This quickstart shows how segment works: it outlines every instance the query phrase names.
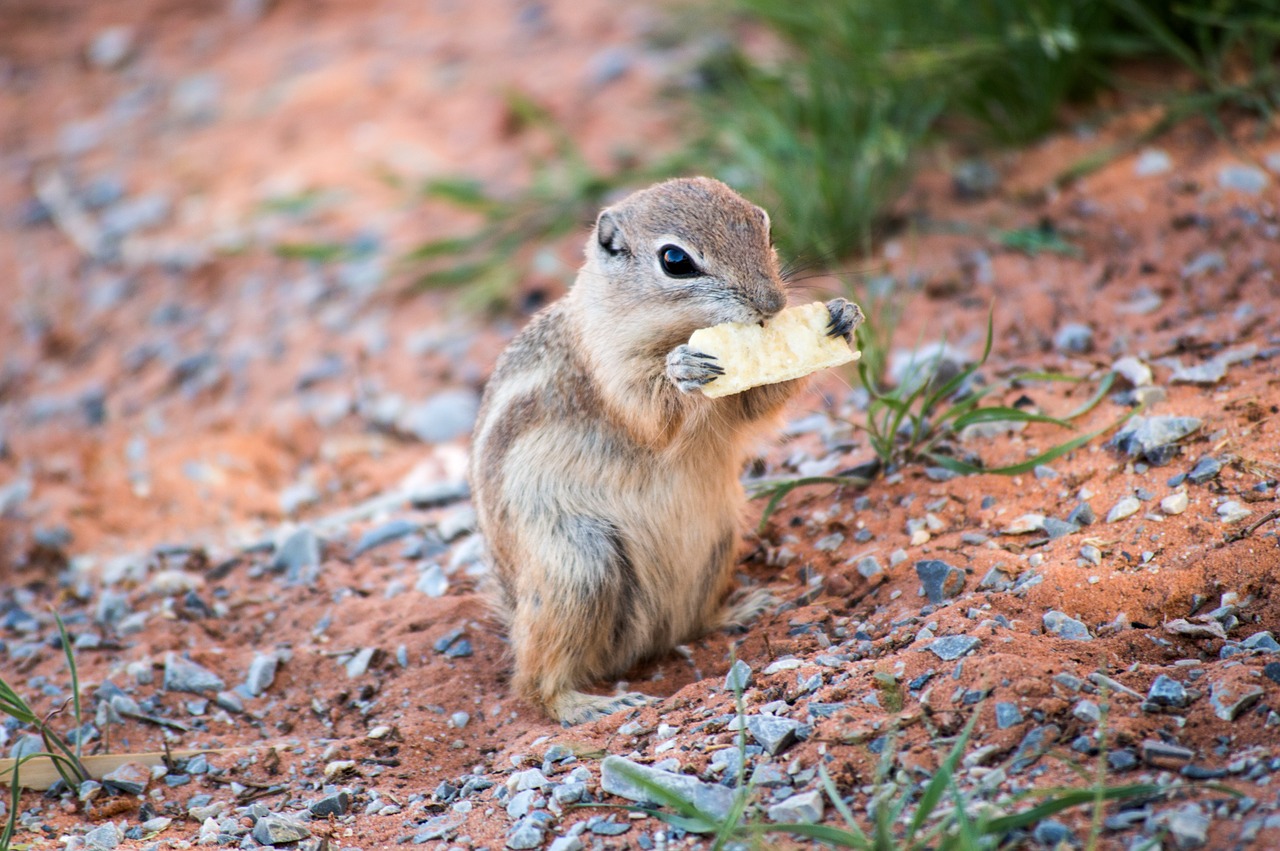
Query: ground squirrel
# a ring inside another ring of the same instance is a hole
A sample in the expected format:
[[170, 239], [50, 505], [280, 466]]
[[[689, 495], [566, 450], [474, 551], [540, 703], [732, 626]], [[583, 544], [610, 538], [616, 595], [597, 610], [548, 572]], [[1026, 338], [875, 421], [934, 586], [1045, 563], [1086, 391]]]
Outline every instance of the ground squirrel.
[[[739, 480], [752, 441], [771, 425], [803, 380], [764, 386], [712, 401], [696, 390], [723, 373], [714, 360], [685, 344], [693, 330], [726, 322], [761, 323], [787, 306], [767, 214], [716, 180], [696, 178], [664, 181], [602, 211], [585, 249], [586, 260], [569, 294], [537, 314], [500, 357], [485, 392], [473, 440], [471, 478], [479, 524], [487, 543], [514, 655], [514, 688], [562, 723], [579, 723], [649, 699], [642, 695], [594, 696], [578, 691], [584, 685], [623, 673], [634, 664], [719, 627], [743, 623], [759, 613], [765, 597], [757, 592], [727, 604], [745, 496]], [[862, 314], [850, 301], [829, 301], [830, 334], [848, 337]]]

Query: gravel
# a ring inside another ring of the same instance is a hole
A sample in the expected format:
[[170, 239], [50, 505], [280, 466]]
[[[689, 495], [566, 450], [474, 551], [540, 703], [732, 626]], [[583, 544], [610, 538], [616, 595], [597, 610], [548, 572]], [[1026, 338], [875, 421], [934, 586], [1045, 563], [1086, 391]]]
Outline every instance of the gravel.
[[1115, 503], [1106, 516], [1106, 522], [1113, 523], [1131, 516], [1137, 513], [1141, 508], [1141, 503], [1135, 496], [1126, 496]]
[[1180, 682], [1162, 673], [1153, 682], [1143, 704], [1143, 710], [1148, 711], [1162, 711], [1166, 709], [1178, 709], [1185, 708], [1190, 702], [1190, 697], [1185, 688]]
[[609, 755], [601, 762], [601, 789], [606, 793], [641, 803], [654, 804], [663, 803], [651, 797], [651, 788], [655, 788], [688, 802], [711, 817], [720, 820], [726, 819], [733, 806], [733, 793], [724, 786], [707, 783], [688, 775], [665, 771], [640, 764], [616, 755]]
[[253, 828], [252, 833], [253, 838], [261, 845], [283, 845], [300, 841], [310, 836], [310, 831], [306, 826], [289, 818], [278, 815], [268, 815], [258, 819]]
[[963, 590], [965, 582], [964, 571], [940, 560], [931, 559], [917, 562], [915, 568], [921, 583], [921, 591], [931, 603], [939, 604], [957, 595]]
[[726, 691], [733, 693], [743, 692], [750, 686], [752, 670], [747, 663], [739, 659], [734, 662], [725, 678], [724, 687]]
[[1074, 619], [1060, 611], [1052, 610], [1042, 615], [1042, 621], [1046, 632], [1064, 639], [1080, 641], [1088, 641], [1093, 639], [1087, 625], [1078, 620]]
[[746, 720], [746, 726], [753, 739], [771, 755], [777, 755], [795, 743], [802, 725], [798, 722], [790, 719], [766, 715], [751, 715]]
[[1201, 419], [1194, 417], [1160, 416], [1145, 417], [1139, 416], [1133, 418], [1108, 444], [1130, 457], [1141, 458], [1153, 466], [1167, 464], [1180, 450], [1176, 443], [1199, 430], [1203, 423]]
[[928, 645], [927, 649], [943, 661], [953, 661], [962, 657], [981, 644], [981, 640], [973, 636], [957, 635], [955, 636], [946, 636], [935, 639]]
[[1211, 684], [1209, 702], [1215, 716], [1224, 721], [1235, 721], [1240, 714], [1255, 705], [1264, 694], [1263, 689], [1257, 685], [1244, 686], [1228, 681], [1218, 681]]
[[396, 425], [397, 429], [426, 443], [444, 443], [467, 435], [473, 429], [478, 412], [480, 399], [475, 391], [468, 389], [454, 389], [440, 392], [417, 404], [409, 406], [397, 419]]
[[221, 691], [225, 688], [225, 683], [218, 675], [200, 665], [173, 652], [169, 652], [165, 655], [163, 686], [166, 691], [185, 692], [198, 694]]
[[279, 661], [278, 656], [274, 653], [257, 653], [251, 662], [245, 680], [245, 690], [252, 696], [256, 697], [264, 694], [274, 681]]
[[822, 821], [824, 809], [824, 799], [822, 793], [817, 789], [793, 795], [768, 807], [767, 813], [769, 820], [780, 823], [795, 823], [812, 824]]

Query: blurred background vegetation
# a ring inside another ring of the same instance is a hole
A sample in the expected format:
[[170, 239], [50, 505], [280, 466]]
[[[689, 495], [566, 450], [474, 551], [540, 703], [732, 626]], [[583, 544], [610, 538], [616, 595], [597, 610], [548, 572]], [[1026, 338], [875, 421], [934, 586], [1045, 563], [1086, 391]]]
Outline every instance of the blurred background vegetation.
[[[538, 164], [529, 187], [516, 197], [495, 198], [480, 184], [460, 179], [431, 183], [424, 192], [481, 213], [484, 224], [471, 234], [421, 245], [410, 257], [423, 286], [461, 286], [471, 307], [505, 307], [512, 299], [528, 247], [580, 229], [617, 190], [682, 173], [714, 173], [771, 211], [780, 252], [807, 267], [827, 268], [868, 253], [923, 153], [944, 140], [954, 150], [970, 152], [1029, 142], [1056, 128], [1068, 106], [1087, 115], [1101, 91], [1119, 91], [1160, 109], [1162, 117], [1142, 136], [1081, 163], [1058, 177], [1067, 182], [1193, 116], [1217, 123], [1225, 111], [1246, 111], [1268, 118], [1280, 103], [1280, 0], [841, 0], [809, 4], [786, 0], [735, 0], [721, 7], [684, 8], [685, 32], [753, 33], [754, 51], [734, 46], [747, 40], [731, 36], [704, 54], [694, 85], [675, 94], [688, 118], [682, 148], [660, 160], [629, 162], [606, 174], [591, 170], [568, 136], [537, 105], [513, 95], [512, 114], [553, 136], [555, 155]], [[1188, 83], [1146, 90], [1123, 71], [1137, 63], [1156, 63]]]

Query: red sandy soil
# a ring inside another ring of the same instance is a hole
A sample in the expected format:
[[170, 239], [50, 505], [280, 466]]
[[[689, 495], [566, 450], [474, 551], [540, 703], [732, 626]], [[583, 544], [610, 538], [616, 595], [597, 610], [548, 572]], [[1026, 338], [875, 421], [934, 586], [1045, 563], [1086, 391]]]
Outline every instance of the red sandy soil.
[[[352, 558], [359, 534], [391, 518], [432, 526], [465, 506], [418, 510], [396, 503], [328, 533], [317, 584], [286, 586], [244, 545], [279, 538], [287, 524], [314, 523], [416, 480], [459, 480], [465, 464], [466, 439], [431, 445], [373, 425], [356, 410], [381, 393], [416, 401], [446, 387], [478, 387], [521, 320], [465, 317], [442, 296], [405, 296], [411, 275], [396, 259], [420, 240], [466, 231], [473, 221], [410, 190], [419, 180], [462, 173], [511, 192], [549, 142], [512, 119], [506, 92], [518, 90], [548, 108], [596, 164], [674, 144], [681, 117], [658, 95], [688, 59], [645, 41], [664, 21], [661, 10], [604, 3], [267, 3], [263, 13], [235, 17], [226, 3], [147, 0], [130, 5], [11, 1], [0, 6], [0, 352], [0, 486], [29, 480], [32, 493], [0, 517], [0, 601], [33, 613], [48, 636], [50, 607], [103, 643], [77, 654], [86, 697], [108, 679], [191, 729], [183, 733], [132, 720], [110, 731], [112, 752], [229, 747], [210, 759], [272, 810], [317, 798], [327, 763], [356, 761], [337, 781], [356, 791], [352, 815], [310, 825], [336, 847], [387, 847], [447, 808], [430, 797], [441, 781], [538, 765], [552, 744], [568, 745], [595, 774], [602, 753], [677, 759], [695, 772], [735, 735], [704, 720], [734, 712], [722, 681], [734, 654], [756, 671], [747, 708], [799, 697], [796, 683], [819, 672], [823, 683], [804, 702], [848, 703], [774, 763], [826, 764], [846, 794], [876, 779], [869, 739], [899, 727], [899, 764], [924, 775], [939, 763], [938, 737], [957, 732], [970, 716], [965, 690], [988, 691], [973, 738], [999, 766], [1033, 725], [1058, 725], [1058, 754], [1008, 782], [1009, 790], [1077, 783], [1069, 743], [1092, 728], [1070, 714], [1080, 695], [1053, 679], [1103, 671], [1143, 695], [1162, 672], [1200, 693], [1176, 715], [1146, 712], [1124, 694], [1112, 699], [1107, 736], [1115, 749], [1162, 737], [1193, 750], [1199, 766], [1278, 757], [1280, 685], [1261, 675], [1267, 655], [1219, 656], [1224, 640], [1175, 635], [1163, 626], [1238, 595], [1231, 640], [1280, 627], [1280, 554], [1274, 521], [1230, 539], [1277, 507], [1280, 316], [1278, 174], [1257, 195], [1220, 187], [1221, 169], [1280, 155], [1275, 129], [1232, 117], [1229, 140], [1192, 121], [1155, 140], [1173, 169], [1138, 177], [1135, 151], [1058, 190], [1052, 178], [1084, 155], [1140, 133], [1155, 117], [1136, 110], [995, 158], [1001, 186], [987, 201], [956, 200], [944, 158], [918, 179], [900, 206], [916, 225], [884, 242], [874, 262], [913, 288], [895, 346], [945, 339], [977, 355], [992, 303], [996, 335], [987, 378], [1040, 369], [1090, 379], [1077, 385], [1031, 382], [1009, 392], [1057, 415], [1079, 405], [1118, 356], [1140, 356], [1166, 394], [1143, 413], [1200, 417], [1205, 422], [1168, 466], [1144, 468], [1097, 441], [1051, 464], [1058, 477], [986, 475], [934, 482], [915, 464], [860, 491], [822, 486], [794, 491], [756, 537], [761, 501], [745, 512], [742, 573], [788, 603], [741, 635], [715, 634], [632, 673], [629, 683], [662, 701], [566, 731], [508, 694], [505, 645], [474, 578], [458, 571], [440, 599], [412, 590], [418, 571], [399, 541]], [[172, 212], [134, 241], [153, 258], [182, 248], [190, 263], [99, 262], [71, 243], [66, 227], [23, 220], [38, 182], [56, 172], [77, 188], [109, 173], [133, 196], [163, 193]], [[273, 685], [241, 714], [189, 715], [188, 696], [159, 689], [165, 653], [183, 653], [237, 685], [258, 651], [288, 650]], [[371, 234], [387, 274], [376, 287], [342, 286], [331, 266], [275, 257], [276, 244], [345, 239]], [[114, 798], [80, 811], [26, 794], [50, 831], [18, 837], [45, 847], [111, 818], [137, 823], [139, 800]], [[103, 570], [133, 562], [138, 572], [120, 583], [132, 611], [150, 613], [139, 630], [118, 636], [92, 622]], [[184, 802], [201, 791], [232, 801], [227, 787], [199, 780], [187, 786], [152, 785], [148, 809], [178, 817], [153, 843], [194, 840]], [[990, 464], [1015, 463], [1066, 438], [1058, 428], [1035, 427], [965, 444]], [[1062, 539], [1000, 533], [1023, 514], [1065, 518], [1084, 490], [1100, 521]], [[915, 562], [936, 557], [965, 571], [963, 595], [923, 614]], [[860, 425], [845, 376], [826, 376], [795, 404], [794, 419], [821, 409]], [[1191, 365], [1247, 345], [1257, 352], [1211, 387], [1171, 382], [1171, 358]], [[456, 832], [474, 846], [501, 847], [511, 820], [484, 793]], [[1002, 249], [993, 234], [1048, 222], [1079, 251], [1073, 256]], [[19, 687], [37, 677], [67, 686], [61, 652], [47, 645], [20, 663], [0, 652], [0, 674]], [[1208, 848], [1280, 848], [1280, 827], [1241, 839], [1244, 819], [1229, 808], [1213, 821]], [[1186, 488], [1186, 513], [1164, 514], [1167, 480], [1207, 454], [1225, 462], [1216, 480]], [[131, 26], [134, 54], [116, 70], [93, 67], [85, 51], [105, 26]], [[770, 475], [832, 451], [809, 432], [761, 449]], [[215, 114], [191, 117], [171, 100], [183, 81], [204, 73], [218, 81]], [[1231, 722], [1213, 715], [1208, 683], [1262, 688], [1260, 699]], [[559, 271], [528, 273], [525, 288], [558, 290], [572, 277], [582, 233], [555, 247]], [[884, 673], [905, 683], [933, 668], [933, 683], [907, 693], [900, 712], [865, 702]], [[960, 667], [929, 654], [921, 631], [982, 639]], [[1053, 609], [1085, 623], [1096, 637], [1085, 643], [1046, 634], [1041, 617]], [[1090, 352], [1062, 354], [1053, 334], [1073, 321], [1094, 329]], [[1043, 579], [1017, 592], [977, 590], [994, 566], [1014, 578], [1031, 571]], [[174, 375], [180, 357], [208, 351], [219, 360], [206, 382]], [[156, 581], [163, 566], [217, 612], [208, 617]], [[872, 456], [864, 435], [851, 428], [831, 472]], [[1129, 409], [1108, 398], [1077, 424], [1091, 431], [1112, 424]], [[463, 626], [475, 654], [447, 660], [432, 643]], [[286, 516], [279, 495], [300, 480], [315, 485], [315, 499]], [[1224, 782], [1275, 809], [1275, 789], [1232, 773]], [[272, 211], [265, 201], [320, 192], [316, 207], [297, 215]], [[339, 660], [362, 647], [379, 649], [367, 673], [349, 679]], [[1107, 511], [1140, 488], [1151, 494], [1134, 516], [1108, 524]], [[329, 354], [343, 367], [302, 392], [297, 379]], [[88, 152], [76, 152], [67, 128], [82, 121], [100, 128]], [[658, 824], [645, 818], [605, 847], [631, 847]], [[999, 730], [994, 705], [1016, 703], [1025, 721]], [[372, 791], [402, 807], [396, 815], [364, 815]], [[1161, 768], [1142, 765], [1113, 779], [1169, 781]], [[852, 564], [868, 554], [887, 569], [871, 583]], [[683, 730], [676, 748], [658, 752], [657, 726]], [[39, 546], [36, 531], [68, 530], [65, 547]], [[906, 522], [936, 516], [927, 539], [913, 541]], [[1215, 510], [1229, 499], [1251, 515], [1227, 524]], [[85, 420], [85, 393], [103, 400], [103, 422]], [[627, 71], [611, 80], [599, 68], [622, 54]], [[1186, 266], [1214, 251], [1222, 264], [1196, 273]], [[765, 667], [789, 655], [801, 666], [766, 676]], [[844, 536], [833, 552], [813, 545], [835, 531]], [[1086, 543], [1101, 551], [1098, 565], [1079, 560]], [[555, 832], [597, 811], [568, 812]], [[185, 545], [160, 565], [157, 545]], [[137, 671], [150, 667], [157, 685], [137, 685]], [[1220, 802], [1223, 794], [1196, 790], [1189, 799]], [[5, 628], [9, 648], [32, 639]], [[1087, 815], [1066, 818], [1082, 837]]]

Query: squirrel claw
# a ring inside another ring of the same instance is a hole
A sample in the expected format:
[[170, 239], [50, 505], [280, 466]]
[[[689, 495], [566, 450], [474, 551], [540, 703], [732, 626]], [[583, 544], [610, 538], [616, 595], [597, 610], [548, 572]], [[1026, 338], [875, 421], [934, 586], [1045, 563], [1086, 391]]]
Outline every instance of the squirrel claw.
[[843, 298], [837, 298], [825, 303], [831, 317], [827, 327], [828, 336], [834, 337], [841, 336], [848, 342], [852, 343], [852, 335], [857, 326], [861, 324], [864, 318], [862, 311], [857, 305]]
[[671, 350], [666, 359], [666, 375], [682, 393], [690, 393], [724, 375], [725, 371], [714, 356], [691, 349], [686, 343]]

